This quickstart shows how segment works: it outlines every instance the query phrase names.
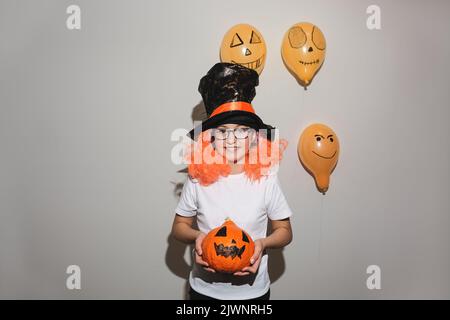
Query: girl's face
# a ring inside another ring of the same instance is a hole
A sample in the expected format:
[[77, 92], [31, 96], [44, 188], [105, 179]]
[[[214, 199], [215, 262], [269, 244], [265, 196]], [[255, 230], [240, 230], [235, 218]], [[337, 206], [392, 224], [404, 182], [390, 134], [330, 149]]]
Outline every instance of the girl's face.
[[226, 158], [229, 163], [243, 163], [246, 153], [248, 153], [250, 145], [256, 140], [256, 132], [255, 130], [243, 125], [233, 124], [224, 124], [212, 130], [212, 135], [214, 138], [214, 146], [217, 153]]

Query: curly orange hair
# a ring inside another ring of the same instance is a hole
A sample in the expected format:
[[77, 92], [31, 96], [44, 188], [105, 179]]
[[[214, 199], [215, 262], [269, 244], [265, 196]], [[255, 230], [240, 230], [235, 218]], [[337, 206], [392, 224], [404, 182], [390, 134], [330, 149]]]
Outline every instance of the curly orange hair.
[[[212, 144], [211, 134], [210, 129], [201, 133], [196, 141], [188, 145], [186, 149], [185, 158], [188, 164], [188, 172], [191, 177], [197, 179], [201, 185], [207, 186], [217, 181], [221, 176], [226, 177], [230, 174], [231, 168], [225, 158], [217, 153]], [[244, 171], [247, 177], [252, 181], [259, 181], [263, 175], [267, 175], [270, 169], [281, 161], [283, 153], [287, 146], [287, 140], [282, 139], [270, 141], [259, 134], [257, 144], [250, 146], [246, 153], [244, 161]]]

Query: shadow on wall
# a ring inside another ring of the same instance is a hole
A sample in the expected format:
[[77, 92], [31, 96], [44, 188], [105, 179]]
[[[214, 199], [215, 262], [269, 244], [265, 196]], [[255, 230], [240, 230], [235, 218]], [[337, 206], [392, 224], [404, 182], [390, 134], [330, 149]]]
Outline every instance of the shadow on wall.
[[191, 118], [193, 123], [206, 120], [208, 118], [205, 107], [203, 101], [200, 101], [193, 109], [191, 114]]
[[[191, 261], [187, 262], [185, 259], [185, 253], [188, 248], [190, 253], [194, 249], [194, 245], [187, 245], [176, 240], [169, 234], [167, 238], [168, 247], [167, 247], [165, 259], [166, 264], [171, 272], [178, 277], [185, 279], [185, 283], [183, 293], [183, 298], [188, 300], [189, 281], [188, 281], [191, 268], [193, 262], [192, 255], [189, 255]], [[192, 123], [207, 120], [207, 113], [203, 101], [201, 101], [193, 107], [191, 115]], [[178, 200], [181, 195], [184, 183], [187, 180], [187, 167], [176, 172], [178, 173], [182, 173], [184, 177], [183, 182], [172, 182], [174, 185], [173, 193], [177, 200]]]
[[[183, 291], [183, 297], [186, 301], [189, 297], [188, 291], [189, 289], [189, 275], [193, 261], [193, 256], [189, 254], [189, 261], [185, 261], [185, 255], [187, 248], [191, 253], [195, 246], [182, 243], [176, 240], [169, 234], [167, 238], [167, 248], [165, 258], [166, 265], [173, 274], [185, 280]], [[268, 251], [268, 257], [269, 255], [268, 265], [269, 275], [272, 283], [277, 281], [285, 271], [285, 262], [283, 254], [283, 249], [273, 249]], [[193, 109], [191, 116], [193, 122], [206, 120], [207, 116], [203, 102], [201, 100]], [[187, 178], [187, 167], [176, 172], [182, 173], [184, 177], [183, 182], [172, 182], [174, 185], [173, 193], [177, 200], [179, 199], [185, 182]], [[193, 227], [198, 229], [196, 222]]]
[[187, 300], [188, 298], [189, 283], [188, 281], [192, 263], [192, 258], [189, 264], [185, 259], [185, 253], [187, 248], [192, 252], [193, 246], [191, 245], [187, 245], [176, 240], [169, 235], [167, 239], [168, 246], [167, 249], [165, 259], [166, 264], [171, 272], [175, 275], [181, 278], [185, 279], [183, 294], [183, 299]]

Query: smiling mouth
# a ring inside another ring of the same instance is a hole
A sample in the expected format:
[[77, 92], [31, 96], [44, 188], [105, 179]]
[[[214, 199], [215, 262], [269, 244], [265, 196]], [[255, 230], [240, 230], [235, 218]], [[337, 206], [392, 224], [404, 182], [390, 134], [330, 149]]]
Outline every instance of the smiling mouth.
[[333, 158], [335, 156], [336, 152], [337, 151], [334, 152], [332, 156], [328, 157], [322, 156], [317, 153], [314, 151], [312, 151], [313, 153], [322, 158], [329, 159]]
[[233, 60], [230, 61], [233, 63], [238, 64], [251, 69], [255, 69], [260, 67], [264, 57], [264, 55], [258, 59], [247, 63], [243, 63], [237, 62]]
[[317, 60], [309, 62], [304, 61], [300, 60], [299, 61], [301, 64], [306, 65], [310, 65], [317, 64], [319, 63], [319, 59], [317, 59]]

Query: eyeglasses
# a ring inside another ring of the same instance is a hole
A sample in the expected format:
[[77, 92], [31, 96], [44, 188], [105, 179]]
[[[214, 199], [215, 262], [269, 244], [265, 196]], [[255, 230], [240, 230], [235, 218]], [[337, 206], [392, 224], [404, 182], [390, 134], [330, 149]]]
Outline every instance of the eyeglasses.
[[237, 139], [243, 139], [247, 138], [249, 134], [250, 128], [239, 128], [229, 129], [215, 128], [217, 129], [213, 129], [213, 135], [216, 139], [220, 140], [224, 140], [228, 138], [228, 134], [229, 132], [233, 132], [234, 137]]

